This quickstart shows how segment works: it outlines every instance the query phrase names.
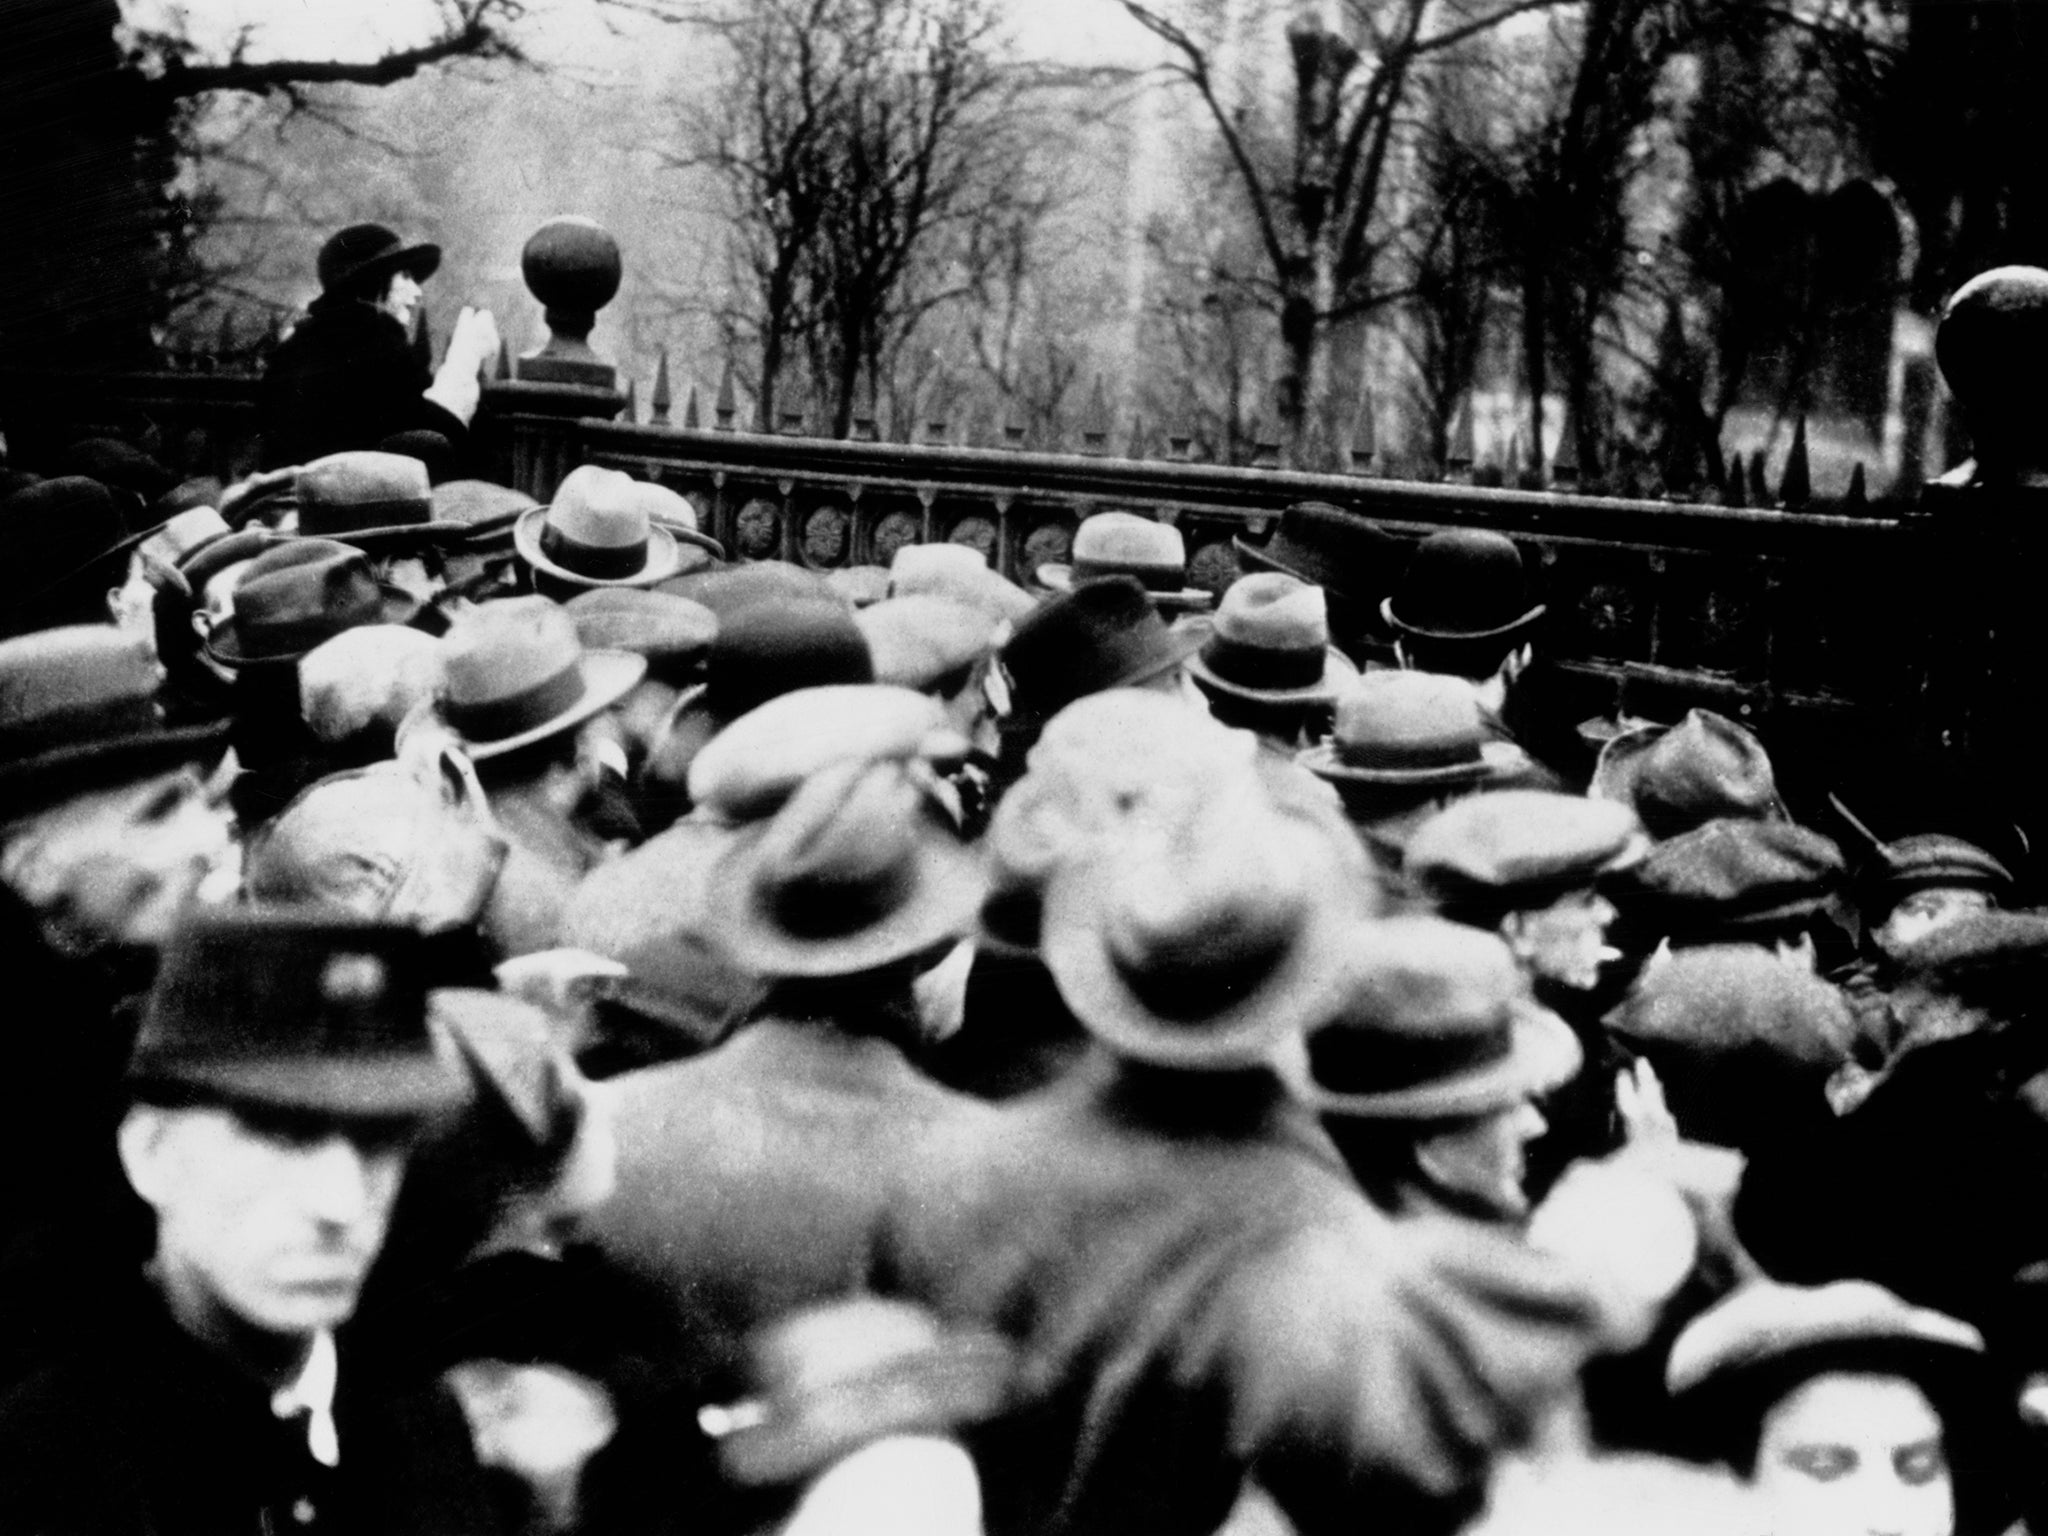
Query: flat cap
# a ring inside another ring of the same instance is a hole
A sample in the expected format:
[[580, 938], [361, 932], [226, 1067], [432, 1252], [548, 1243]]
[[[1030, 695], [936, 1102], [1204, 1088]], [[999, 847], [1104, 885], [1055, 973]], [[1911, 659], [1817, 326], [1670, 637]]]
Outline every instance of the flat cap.
[[1826, 837], [1792, 823], [1722, 817], [1657, 845], [1643, 860], [1607, 879], [1602, 886], [1627, 915], [1658, 925], [1665, 934], [1684, 938], [1787, 922], [1819, 912], [1842, 884], [1845, 866], [1839, 848]]
[[1634, 812], [1623, 804], [1540, 790], [1502, 790], [1477, 794], [1453, 803], [1421, 826], [1408, 846], [1403, 868], [1426, 892], [1447, 900], [1476, 895], [1524, 897], [1539, 904], [1566, 890], [1591, 884], [1598, 875], [1643, 857], [1649, 846]]

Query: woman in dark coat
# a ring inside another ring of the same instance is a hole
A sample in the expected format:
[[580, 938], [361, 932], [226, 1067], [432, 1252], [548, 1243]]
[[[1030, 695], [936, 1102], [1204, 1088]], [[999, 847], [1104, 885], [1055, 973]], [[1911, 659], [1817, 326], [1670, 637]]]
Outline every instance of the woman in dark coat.
[[343, 229], [324, 244], [317, 262], [323, 292], [271, 359], [260, 392], [264, 468], [305, 463], [333, 452], [376, 448], [401, 433], [435, 433], [450, 445], [449, 460], [460, 458], [479, 396], [478, 371], [499, 349], [495, 322], [488, 311], [463, 308], [443, 362], [436, 374], [414, 352], [409, 338], [423, 283], [439, 266], [441, 250], [433, 244], [408, 245], [382, 225], [362, 224]]

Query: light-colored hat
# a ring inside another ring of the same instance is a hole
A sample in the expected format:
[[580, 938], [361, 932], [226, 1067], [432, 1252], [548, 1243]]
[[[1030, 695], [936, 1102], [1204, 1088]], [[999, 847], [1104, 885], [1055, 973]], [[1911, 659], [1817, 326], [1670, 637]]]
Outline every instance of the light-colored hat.
[[469, 757], [481, 761], [545, 739], [575, 726], [622, 698], [646, 673], [646, 658], [624, 652], [585, 652], [565, 611], [547, 598], [529, 596], [490, 602], [460, 614], [442, 640], [442, 678], [438, 706], [441, 718], [463, 739]]
[[1039, 601], [1021, 587], [991, 569], [981, 551], [969, 545], [947, 542], [902, 545], [895, 553], [889, 569], [889, 596], [928, 595], [947, 597], [979, 606], [996, 618], [1014, 626], [1030, 613]]
[[1037, 572], [1039, 583], [1057, 592], [1069, 591], [1075, 584], [1104, 576], [1127, 575], [1138, 581], [1155, 607], [1168, 611], [1204, 611], [1213, 605], [1213, 594], [1186, 583], [1187, 554], [1184, 537], [1176, 527], [1134, 513], [1105, 511], [1082, 521], [1073, 537], [1070, 562], [1042, 565]]
[[1939, 1312], [1910, 1305], [1885, 1288], [1863, 1280], [1843, 1280], [1811, 1288], [1759, 1279], [1746, 1283], [1694, 1319], [1673, 1344], [1666, 1368], [1666, 1388], [1676, 1396], [1772, 1362], [1831, 1346], [1858, 1344], [1905, 1345], [1936, 1355], [1982, 1356], [1986, 1343], [1976, 1328]]
[[1206, 687], [1242, 699], [1279, 704], [1307, 704], [1329, 701], [1358, 677], [1357, 667], [1331, 645], [1326, 600], [1323, 590], [1282, 572], [1260, 572], [1242, 577], [1227, 590], [1213, 620], [1210, 639], [1187, 663], [1189, 671]]
[[913, 595], [885, 600], [861, 609], [855, 617], [872, 655], [877, 682], [924, 690], [964, 672], [993, 652], [996, 627], [984, 610], [941, 596]]
[[179, 566], [202, 548], [231, 534], [231, 527], [217, 510], [209, 506], [196, 506], [173, 515], [140, 543], [139, 549], [170, 566]]
[[1633, 812], [1623, 805], [1543, 790], [1518, 789], [1483, 792], [1455, 801], [1420, 827], [1405, 847], [1404, 871], [1427, 894], [1444, 905], [1505, 903], [1519, 907], [1541, 906], [1568, 891], [1590, 886], [1598, 876], [1640, 860], [1650, 847]]
[[620, 471], [585, 464], [571, 471], [561, 484], [551, 505], [528, 510], [514, 524], [514, 548], [520, 559], [537, 574], [570, 587], [651, 586], [678, 574], [683, 569], [682, 544], [689, 543], [723, 558], [723, 547], [693, 529], [675, 528], [652, 520], [645, 488]]
[[435, 697], [441, 678], [441, 648], [435, 637], [406, 626], [374, 623], [346, 630], [316, 647], [298, 662], [300, 713], [308, 727], [319, 740], [332, 744], [350, 742], [374, 732], [393, 739], [399, 726], [414, 709]]
[[1492, 935], [1430, 916], [1401, 916], [1355, 929], [1344, 949], [1343, 999], [1307, 1037], [1305, 1051], [1288, 1062], [1297, 1097], [1320, 1113], [1379, 1119], [1415, 1120], [1484, 1115], [1554, 1087], [1576, 1074], [1584, 1053], [1566, 1022], [1537, 1004], [1505, 943]]
[[948, 726], [942, 704], [907, 688], [878, 684], [845, 684], [799, 689], [759, 705], [713, 736], [689, 764], [687, 785], [692, 803], [705, 812], [733, 822], [754, 821], [777, 811], [808, 777], [832, 763], [894, 761], [963, 756], [967, 744]]
[[1527, 764], [1525, 755], [1511, 743], [1494, 739], [1487, 731], [1476, 693], [1464, 679], [1409, 671], [1369, 671], [1337, 698], [1331, 740], [1297, 754], [1297, 762], [1319, 776], [1339, 782], [1415, 787], [1475, 785]]
[[765, 977], [822, 977], [857, 974], [923, 953], [971, 931], [986, 883], [976, 857], [941, 824], [937, 810], [899, 762], [833, 763], [807, 779], [777, 814], [740, 839], [711, 872], [708, 892], [710, 935], [737, 965]]
[[367, 548], [454, 540], [468, 536], [466, 523], [435, 520], [427, 466], [417, 457], [362, 449], [333, 454], [312, 461], [299, 469], [294, 482], [300, 535], [327, 538]]
[[1143, 826], [1103, 841], [1090, 857], [1059, 870], [1046, 894], [1040, 950], [1064, 1000], [1089, 1031], [1122, 1057], [1188, 1070], [1226, 1070], [1270, 1063], [1284, 1042], [1324, 1015], [1334, 1000], [1347, 940], [1363, 914], [1365, 888], [1345, 882], [1329, 830], [1313, 820], [1258, 807], [1249, 799], [1203, 807], [1179, 827]]

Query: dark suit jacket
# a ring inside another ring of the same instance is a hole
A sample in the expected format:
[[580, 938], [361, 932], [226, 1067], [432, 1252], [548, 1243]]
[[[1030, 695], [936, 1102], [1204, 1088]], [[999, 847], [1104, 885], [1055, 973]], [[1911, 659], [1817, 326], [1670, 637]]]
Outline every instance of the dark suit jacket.
[[467, 428], [456, 416], [422, 396], [432, 382], [430, 372], [414, 355], [402, 325], [367, 302], [322, 300], [276, 350], [264, 375], [258, 400], [264, 468], [300, 464], [331, 453], [372, 448], [396, 433], [415, 430], [435, 431], [447, 438], [460, 458], [467, 442]]
[[1458, 1222], [1397, 1225], [1368, 1206], [1319, 1132], [1282, 1099], [1182, 1105], [1099, 1058], [1043, 1093], [934, 1130], [890, 1205], [870, 1277], [876, 1289], [923, 1301], [949, 1320], [1000, 1328], [1020, 1346], [1023, 1389], [1013, 1411], [972, 1434], [990, 1534], [1137, 1531], [1159, 1536], [1212, 1532], [1227, 1516], [1246, 1474], [1256, 1475], [1299, 1530], [1451, 1530], [1475, 1509], [1490, 1454], [1522, 1433], [1537, 1405], [1570, 1388], [1580, 1363], [1600, 1342], [1594, 1303], [1511, 1239]]
[[273, 1417], [266, 1389], [242, 1376], [172, 1323], [152, 1292], [139, 1283], [109, 1293], [88, 1327], [75, 1330], [68, 1349], [0, 1394], [0, 1531], [55, 1536], [262, 1536], [295, 1531], [391, 1536], [464, 1536], [496, 1529], [461, 1411], [442, 1390], [388, 1390], [352, 1375], [345, 1346], [335, 1411], [341, 1450], [339, 1466], [330, 1470], [311, 1458], [303, 1427]]

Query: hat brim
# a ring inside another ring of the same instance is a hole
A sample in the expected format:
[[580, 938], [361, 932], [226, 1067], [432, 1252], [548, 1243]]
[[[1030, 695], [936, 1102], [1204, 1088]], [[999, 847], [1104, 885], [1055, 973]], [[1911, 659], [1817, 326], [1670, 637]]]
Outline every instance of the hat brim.
[[1257, 985], [1236, 999], [1220, 997], [1218, 1010], [1199, 1022], [1165, 1020], [1143, 1002], [1121, 977], [1105, 939], [1099, 908], [1100, 880], [1082, 871], [1051, 883], [1041, 913], [1039, 951], [1065, 1002], [1089, 1033], [1121, 1057], [1184, 1070], [1232, 1070], [1274, 1064], [1284, 1042], [1323, 1017], [1337, 997], [1347, 940], [1355, 930], [1347, 907], [1317, 895], [1308, 902], [1304, 924], [1282, 961]]
[[[1145, 588], [1146, 599], [1156, 608], [1163, 611], [1191, 613], [1205, 612], [1214, 606], [1214, 594], [1203, 588], [1185, 587], [1176, 591], [1161, 591]], [[1076, 581], [1071, 565], [1054, 563], [1036, 568], [1035, 579], [1051, 591], [1061, 593], [1070, 591]]]
[[1205, 642], [1205, 635], [1196, 628], [1168, 628], [1157, 650], [1130, 664], [1095, 691], [1134, 686], [1148, 681], [1186, 662]]
[[1400, 619], [1393, 606], [1393, 598], [1389, 596], [1381, 601], [1380, 614], [1383, 620], [1399, 634], [1432, 640], [1449, 641], [1480, 641], [1507, 637], [1529, 628], [1547, 612], [1547, 604], [1537, 604], [1516, 618], [1504, 624], [1480, 630], [1456, 631], [1430, 629]]
[[1297, 1097], [1315, 1112], [1362, 1118], [1420, 1120], [1485, 1115], [1553, 1090], [1577, 1075], [1584, 1058], [1583, 1048], [1569, 1025], [1558, 1015], [1528, 1000], [1512, 1002], [1511, 1045], [1507, 1055], [1474, 1071], [1380, 1095], [1332, 1093], [1313, 1080], [1306, 1050], [1291, 1054], [1285, 1065]]
[[[588, 589], [612, 587], [650, 587], [681, 573], [685, 564], [682, 549], [686, 545], [705, 550], [718, 559], [724, 560], [724, 547], [711, 537], [656, 521], [650, 523], [647, 559], [640, 572], [617, 578], [595, 578], [565, 568], [544, 553], [540, 543], [542, 527], [551, 508], [539, 505], [519, 514], [512, 524], [512, 544], [520, 559], [531, 568], [565, 584]], [[475, 526], [468, 525], [471, 539], [478, 537]]]
[[1520, 770], [1529, 762], [1526, 752], [1514, 743], [1500, 740], [1481, 741], [1477, 761], [1409, 769], [1361, 767], [1343, 762], [1335, 742], [1325, 742], [1296, 753], [1295, 763], [1322, 778], [1335, 782], [1419, 787], [1432, 786], [1454, 787], [1477, 784]]
[[922, 953], [972, 932], [987, 884], [978, 858], [970, 849], [936, 832], [919, 841], [916, 868], [907, 898], [876, 922], [852, 933], [822, 939], [789, 932], [759, 900], [757, 877], [761, 844], [774, 821], [765, 819], [727, 851], [712, 868], [707, 883], [708, 937], [737, 965], [762, 977], [812, 978], [856, 974]]
[[130, 1081], [177, 1083], [227, 1100], [353, 1119], [432, 1119], [456, 1109], [470, 1098], [474, 1089], [461, 1067], [427, 1050], [343, 1059], [303, 1056], [191, 1063], [156, 1071], [145, 1059], [130, 1070]]
[[[202, 647], [206, 655], [223, 667], [236, 670], [267, 665], [297, 663], [324, 641], [290, 652], [251, 654], [243, 650], [237, 616], [232, 613], [209, 631]], [[380, 581], [379, 586], [383, 599], [382, 616], [363, 622], [410, 625], [425, 606], [395, 586]]]
[[1329, 702], [1359, 676], [1359, 668], [1333, 646], [1327, 647], [1322, 678], [1315, 684], [1283, 689], [1264, 689], [1252, 687], [1220, 676], [1209, 665], [1199, 650], [1187, 661], [1188, 670], [1205, 686], [1239, 699], [1276, 704], [1309, 704]]
[[331, 292], [354, 285], [380, 274], [387, 275], [402, 270], [409, 272], [417, 281], [424, 283], [438, 271], [442, 261], [442, 249], [437, 243], [425, 242], [388, 251], [369, 258], [338, 274], [332, 283], [324, 287], [323, 292]]
[[645, 656], [613, 651], [585, 651], [579, 665], [584, 690], [578, 700], [553, 717], [511, 737], [486, 741], [464, 740], [465, 753], [472, 761], [485, 761], [542, 741], [582, 723], [621, 699], [637, 685], [648, 670]]
[[142, 779], [186, 764], [217, 760], [226, 750], [230, 722], [222, 720], [199, 725], [146, 733], [53, 750], [0, 766], [0, 823], [20, 814], [31, 814], [54, 803], [114, 783]]
[[470, 524], [431, 520], [424, 523], [388, 526], [358, 530], [309, 533], [302, 530], [300, 536], [316, 537], [366, 549], [385, 547], [400, 547], [411, 544], [449, 544], [466, 540], [473, 531]]

